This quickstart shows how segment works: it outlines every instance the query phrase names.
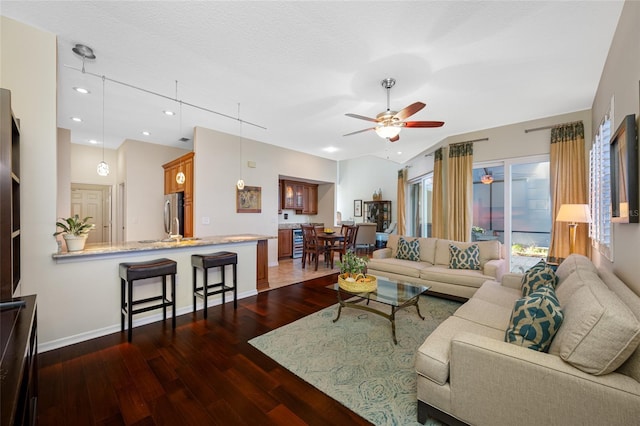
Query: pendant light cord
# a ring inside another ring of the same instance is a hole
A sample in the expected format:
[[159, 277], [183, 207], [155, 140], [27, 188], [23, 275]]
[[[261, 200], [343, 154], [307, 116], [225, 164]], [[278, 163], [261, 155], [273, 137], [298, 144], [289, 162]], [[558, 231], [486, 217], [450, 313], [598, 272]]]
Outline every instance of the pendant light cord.
[[102, 79], [102, 160], [104, 163], [105, 145], [105, 92], [105, 77], [103, 74]]

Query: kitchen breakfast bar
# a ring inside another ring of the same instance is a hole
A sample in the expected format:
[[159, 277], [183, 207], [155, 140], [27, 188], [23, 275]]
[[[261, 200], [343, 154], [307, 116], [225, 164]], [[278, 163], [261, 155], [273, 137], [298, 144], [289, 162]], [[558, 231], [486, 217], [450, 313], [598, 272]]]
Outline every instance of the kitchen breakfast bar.
[[[56, 317], [55, 321], [38, 325], [41, 338], [40, 351], [48, 350], [120, 331], [120, 287], [119, 264], [127, 262], [146, 262], [161, 258], [167, 258], [177, 262], [176, 287], [176, 315], [188, 314], [193, 312], [192, 269], [191, 256], [195, 254], [207, 254], [223, 251], [237, 253], [237, 299], [255, 295], [258, 291], [268, 288], [268, 240], [277, 237], [257, 234], [238, 234], [184, 239], [172, 241], [162, 240], [149, 240], [112, 244], [87, 244], [84, 250], [76, 252], [58, 252], [51, 256], [56, 265], [51, 287], [51, 298], [44, 297], [40, 300], [51, 300], [51, 305], [41, 303], [38, 307], [44, 317]], [[136, 282], [135, 289], [137, 299], [156, 294], [160, 289], [162, 278], [152, 279]], [[162, 309], [135, 315], [133, 327], [162, 320]], [[219, 267], [209, 271], [209, 282], [220, 282]], [[209, 296], [208, 307], [221, 303], [221, 295]], [[198, 320], [202, 319], [202, 300], [198, 299], [196, 316]], [[197, 277], [201, 285], [202, 275]]]

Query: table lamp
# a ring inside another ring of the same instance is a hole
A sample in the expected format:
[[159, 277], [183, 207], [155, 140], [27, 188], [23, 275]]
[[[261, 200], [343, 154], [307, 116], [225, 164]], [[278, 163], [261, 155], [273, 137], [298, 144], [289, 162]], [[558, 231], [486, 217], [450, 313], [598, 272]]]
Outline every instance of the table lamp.
[[585, 204], [562, 204], [556, 217], [556, 221], [561, 222], [569, 222], [570, 253], [570, 254], [574, 253], [575, 248], [576, 230], [579, 223], [590, 223], [591, 219], [589, 205]]

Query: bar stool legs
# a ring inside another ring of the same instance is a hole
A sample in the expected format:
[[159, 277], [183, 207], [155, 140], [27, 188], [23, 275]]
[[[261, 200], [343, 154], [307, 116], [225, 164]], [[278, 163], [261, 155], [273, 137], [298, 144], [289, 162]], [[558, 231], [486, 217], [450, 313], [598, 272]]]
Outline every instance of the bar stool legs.
[[[207, 319], [208, 303], [208, 296], [221, 294], [223, 304], [226, 303], [225, 296], [226, 292], [233, 291], [233, 295], [234, 309], [237, 309], [237, 254], [232, 252], [218, 252], [210, 254], [197, 254], [191, 256], [193, 271], [193, 311], [195, 314], [196, 308], [196, 298], [199, 297], [203, 299], [204, 318]], [[208, 270], [214, 267], [221, 267], [221, 281], [217, 283], [209, 283]], [[233, 286], [226, 285], [226, 277], [225, 270], [228, 265], [232, 265], [233, 275]], [[197, 284], [197, 269], [203, 269], [203, 284], [199, 287]]]
[[[175, 296], [177, 265], [175, 261], [165, 258], [144, 262], [136, 262], [120, 263], [119, 270], [121, 281], [121, 331], [124, 331], [125, 325], [125, 314], [127, 318], [128, 334], [128, 341], [132, 342], [132, 328], [133, 330], [132, 318], [134, 314], [145, 312], [159, 308], [163, 308], [163, 320], [166, 321], [166, 311], [167, 307], [171, 307], [172, 313], [172, 328], [175, 329], [176, 325], [176, 313]], [[137, 300], [133, 300], [133, 281], [162, 276], [162, 291], [161, 295]], [[171, 276], [171, 299], [167, 299], [167, 276]], [[144, 304], [145, 306], [135, 309], [134, 306]]]

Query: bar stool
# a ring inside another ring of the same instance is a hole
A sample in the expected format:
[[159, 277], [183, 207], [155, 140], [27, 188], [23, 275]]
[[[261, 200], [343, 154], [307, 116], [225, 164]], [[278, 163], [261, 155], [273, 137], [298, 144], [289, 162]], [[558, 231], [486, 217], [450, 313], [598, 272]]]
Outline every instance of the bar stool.
[[[237, 309], [237, 253], [225, 251], [208, 254], [195, 254], [191, 256], [191, 261], [193, 268], [193, 312], [196, 312], [196, 297], [202, 298], [204, 302], [204, 318], [207, 319], [207, 302], [208, 296], [222, 293], [222, 303], [225, 304], [225, 293], [229, 291], [233, 291], [234, 309]], [[221, 281], [217, 283], [208, 283], [208, 269], [215, 267], [221, 267]], [[225, 270], [227, 265], [233, 265], [233, 286], [227, 286], [225, 279]], [[197, 268], [203, 269], [203, 287], [197, 287]]]
[[[172, 307], [172, 328], [175, 329], [176, 325], [175, 290], [177, 267], [177, 263], [170, 259], [162, 258], [149, 261], [139, 262], [128, 262], [119, 264], [119, 273], [121, 280], [121, 331], [124, 331], [125, 315], [128, 317], [128, 341], [132, 342], [132, 315], [160, 308], [163, 308], [163, 320], [166, 320], [166, 307]], [[137, 300], [133, 300], [133, 281], [162, 276], [162, 295]], [[167, 299], [166, 279], [167, 275], [171, 275], [171, 300]], [[135, 309], [134, 306], [140, 304], [146, 304], [157, 301], [161, 302]]]

